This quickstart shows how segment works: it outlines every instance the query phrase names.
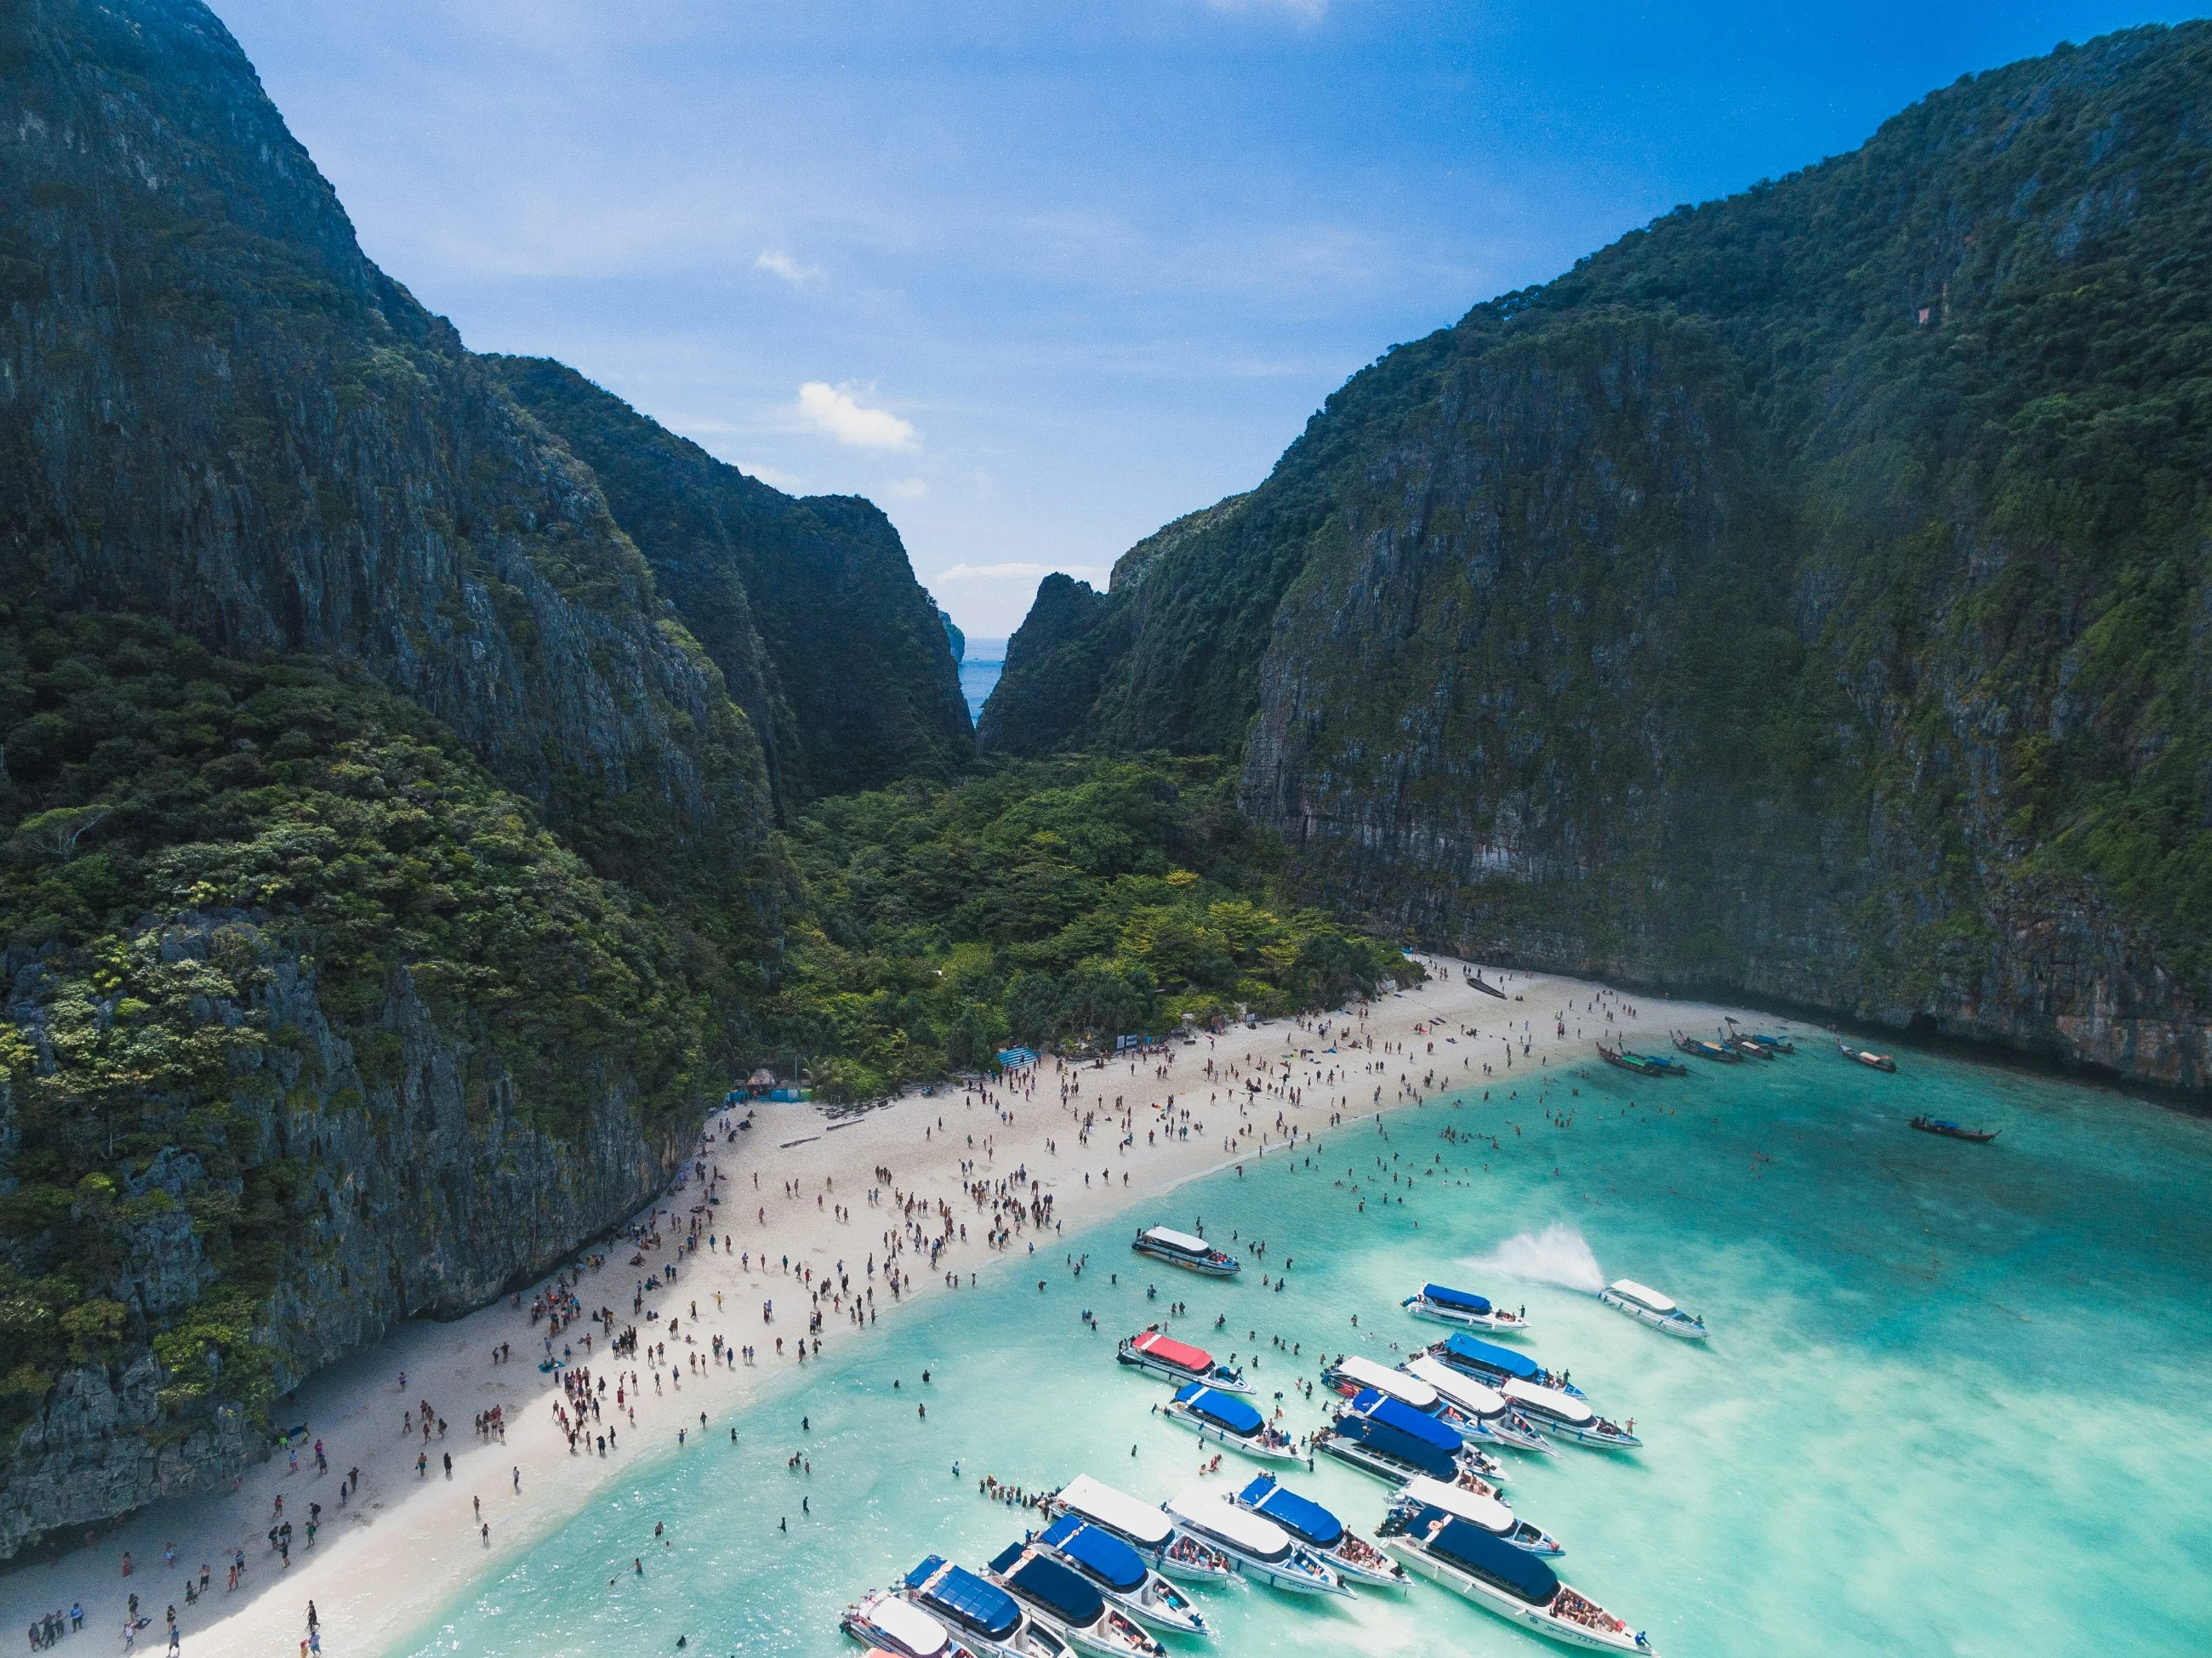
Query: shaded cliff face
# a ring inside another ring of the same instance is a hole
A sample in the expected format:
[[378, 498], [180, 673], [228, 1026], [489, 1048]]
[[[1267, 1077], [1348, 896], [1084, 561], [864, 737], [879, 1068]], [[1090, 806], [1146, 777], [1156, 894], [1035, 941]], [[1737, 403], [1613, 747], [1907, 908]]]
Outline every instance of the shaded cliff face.
[[[1245, 806], [1292, 841], [1307, 890], [1376, 922], [1483, 955], [1667, 986], [1732, 989], [1987, 1039], [2197, 1090], [2212, 1083], [2207, 942], [2212, 931], [2212, 731], [2208, 720], [2212, 362], [2212, 28], [2142, 30], [1963, 82], [1895, 118], [1862, 150], [1731, 200], [1668, 216], [1545, 287], [1501, 298], [1352, 380], [1250, 497], [1144, 562], [1131, 554], [1083, 630], [1109, 653], [1088, 708], [986, 736], [1016, 750], [1071, 742], [1132, 745], [1146, 728], [1241, 751]], [[1206, 648], [1249, 636], [1259, 614], [1268, 643], [1225, 667]]]
[[155, 613], [232, 652], [307, 648], [349, 654], [446, 720], [509, 786], [543, 807], [601, 869], [661, 893], [717, 886], [757, 857], [767, 811], [759, 746], [705, 655], [666, 612], [645, 562], [616, 525], [589, 471], [518, 413], [495, 374], [362, 255], [337, 199], [266, 100], [237, 45], [196, 0], [26, 1], [0, 18], [0, 550], [14, 577], [70, 604]]
[[949, 776], [973, 756], [973, 738], [945, 623], [916, 580], [896, 529], [874, 505], [855, 497], [793, 498], [748, 477], [660, 427], [565, 366], [543, 359], [507, 358], [494, 364], [514, 398], [593, 470], [616, 520], [640, 550], [665, 594], [714, 661], [763, 738], [771, 778], [787, 805], [815, 796], [875, 787], [904, 775]]
[[15, 829], [0, 852], [0, 1557], [52, 1527], [101, 1519], [161, 1495], [209, 1487], [267, 1446], [273, 1401], [305, 1376], [415, 1314], [457, 1315], [613, 1225], [663, 1186], [713, 1090], [717, 974], [695, 940], [567, 851], [435, 721], [349, 664], [308, 657], [234, 661], [143, 619], [0, 610], [0, 812]]

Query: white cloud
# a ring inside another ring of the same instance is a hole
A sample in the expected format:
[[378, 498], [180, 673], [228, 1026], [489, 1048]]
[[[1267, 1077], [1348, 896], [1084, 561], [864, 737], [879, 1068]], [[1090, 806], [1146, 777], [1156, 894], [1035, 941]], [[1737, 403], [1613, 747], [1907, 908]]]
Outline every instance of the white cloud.
[[757, 254], [753, 268], [769, 272], [794, 288], [803, 288], [820, 280], [825, 275], [821, 267], [802, 264], [786, 253], [773, 250], [765, 250]]
[[805, 494], [805, 480], [800, 476], [775, 467], [746, 461], [733, 462], [741, 472], [772, 487], [791, 494]]
[[896, 498], [906, 500], [921, 499], [928, 494], [929, 487], [926, 480], [920, 477], [910, 477], [892, 482], [885, 486], [885, 493]]
[[1056, 571], [1086, 579], [1108, 574], [1108, 567], [1073, 564], [1057, 565], [1024, 562], [1010, 562], [984, 565], [957, 564], [936, 574], [934, 581], [1036, 580]]
[[869, 449], [909, 450], [920, 447], [920, 438], [910, 422], [884, 410], [867, 408], [857, 401], [848, 386], [834, 387], [824, 382], [808, 382], [800, 388], [797, 409], [802, 421], [848, 446]]

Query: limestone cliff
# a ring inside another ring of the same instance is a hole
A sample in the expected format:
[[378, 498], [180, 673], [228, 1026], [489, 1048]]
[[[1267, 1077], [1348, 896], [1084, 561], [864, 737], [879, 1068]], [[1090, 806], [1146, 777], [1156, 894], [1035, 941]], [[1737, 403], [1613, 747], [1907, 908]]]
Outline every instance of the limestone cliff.
[[1244, 805], [1289, 841], [1306, 891], [1378, 925], [1486, 957], [1660, 986], [1734, 993], [1978, 1038], [2196, 1090], [2212, 1084], [2212, 380], [2211, 26], [2138, 30], [1965, 80], [1898, 115], [1859, 150], [1722, 202], [1679, 210], [1544, 285], [1480, 305], [1454, 327], [1393, 352], [1334, 395], [1261, 486], [1125, 562], [1094, 604], [1041, 594], [1035, 643], [1083, 658], [1097, 694], [1081, 708], [1053, 708], [1019, 669], [1048, 655], [1017, 635], [985, 738], [1018, 753], [1060, 745], [1220, 747], [1242, 756]]

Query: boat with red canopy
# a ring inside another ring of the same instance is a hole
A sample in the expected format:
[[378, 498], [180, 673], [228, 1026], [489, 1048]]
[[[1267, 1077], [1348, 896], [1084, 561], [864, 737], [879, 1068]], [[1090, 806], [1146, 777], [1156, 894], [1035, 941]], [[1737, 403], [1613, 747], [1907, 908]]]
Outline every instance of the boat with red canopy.
[[1194, 1380], [1224, 1392], [1249, 1394], [1255, 1391], [1240, 1370], [1216, 1362], [1206, 1351], [1172, 1338], [1155, 1325], [1121, 1343], [1116, 1354], [1118, 1362], [1179, 1387]]

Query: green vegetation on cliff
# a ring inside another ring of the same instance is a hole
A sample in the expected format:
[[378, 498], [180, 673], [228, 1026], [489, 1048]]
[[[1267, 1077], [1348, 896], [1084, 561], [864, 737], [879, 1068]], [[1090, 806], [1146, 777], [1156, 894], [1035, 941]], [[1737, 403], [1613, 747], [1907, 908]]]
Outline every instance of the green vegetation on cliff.
[[1071, 759], [1004, 765], [951, 786], [922, 781], [817, 803], [793, 836], [805, 918], [792, 932], [789, 976], [766, 1018], [836, 1096], [858, 1100], [983, 1064], [1002, 1046], [1170, 1032], [1182, 1019], [1330, 1006], [1389, 976], [1419, 972], [1394, 949], [1346, 930], [1322, 914], [1282, 902], [1272, 878], [1281, 849], [1248, 825], [1236, 808], [1226, 769], [1210, 761]]
[[[700, 1108], [712, 1022], [692, 954], [635, 898], [590, 874], [435, 721], [356, 670], [304, 658], [225, 659], [158, 624], [128, 618], [21, 611], [0, 616], [1, 804], [13, 829], [0, 874], [0, 926], [11, 984], [0, 1046], [0, 1436], [20, 1426], [66, 1366], [118, 1362], [150, 1345], [167, 1370], [164, 1402], [185, 1411], [215, 1387], [258, 1414], [270, 1404], [276, 1348], [266, 1337], [267, 1303], [310, 1230], [302, 1162], [270, 1144], [269, 1111], [283, 1102], [269, 1045], [301, 1054], [305, 1033], [270, 1014], [277, 975], [301, 977], [367, 1087], [393, 1086], [402, 1044], [386, 1017], [397, 975], [467, 1060], [460, 1085], [479, 1111], [494, 1091], [518, 1122], [573, 1141], [600, 1094], [619, 1088], [647, 1126], [683, 1122]], [[167, 1283], [148, 1252], [174, 1217], [186, 1281]]]
[[[982, 725], [986, 746], [1016, 754], [1155, 746], [1234, 756], [1245, 805], [1290, 841], [1300, 889], [1393, 928], [1551, 967], [1753, 992], [1993, 1037], [2197, 1087], [2212, 1080], [2202, 1028], [2212, 1001], [2212, 501], [2211, 24], [2133, 31], [1964, 80], [1893, 118], [1861, 149], [1723, 201], [1674, 211], [1546, 284], [1479, 305], [1455, 326], [1392, 352], [1334, 394], [1258, 489], [1166, 529], [1118, 564], [1109, 593], [1042, 592]], [[1096, 693], [1070, 707], [1060, 665], [1073, 661]]]

